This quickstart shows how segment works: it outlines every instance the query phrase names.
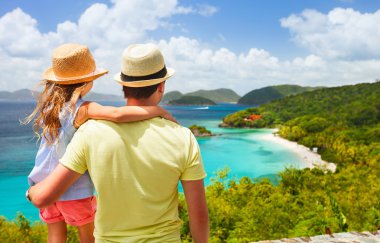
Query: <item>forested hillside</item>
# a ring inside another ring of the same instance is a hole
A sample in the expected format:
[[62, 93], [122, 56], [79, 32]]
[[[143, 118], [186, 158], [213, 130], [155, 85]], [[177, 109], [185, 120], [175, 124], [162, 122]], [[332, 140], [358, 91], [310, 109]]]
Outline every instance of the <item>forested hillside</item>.
[[297, 85], [279, 85], [277, 86], [270, 86], [259, 89], [256, 89], [251, 91], [240, 98], [238, 102], [239, 104], [254, 105], [260, 105], [265, 104], [273, 100], [279, 99], [287, 96], [301, 93], [318, 89], [321, 87], [304, 87]]
[[174, 103], [179, 103], [175, 100], [180, 100], [183, 96], [188, 96], [199, 97], [213, 101], [215, 103], [235, 103], [239, 100], [240, 96], [230, 89], [220, 88], [222, 89], [208, 90], [199, 90], [197, 91], [184, 94], [178, 91], [172, 91], [165, 94], [162, 100], [162, 102], [171, 104], [170, 103], [171, 101], [176, 101]]
[[[232, 114], [224, 118], [224, 123], [229, 126], [234, 127], [271, 127], [281, 125], [280, 135], [288, 139], [292, 140], [310, 147], [319, 147], [323, 157], [328, 160], [339, 162], [355, 161], [359, 163], [373, 163], [374, 155], [378, 154], [377, 149], [380, 142], [380, 82], [367, 84], [361, 84], [331, 88], [327, 88], [301, 94], [281, 99], [256, 108], [252, 108]], [[248, 119], [251, 114], [260, 115], [261, 119], [252, 120]]]
[[178, 99], [170, 101], [168, 104], [171, 105], [210, 105], [215, 105], [217, 104], [213, 101], [209, 99], [197, 96], [189, 96], [185, 95]]
[[227, 103], [232, 102], [236, 102], [239, 100], [240, 96], [230, 89], [220, 88], [222, 89], [210, 90], [199, 90], [194, 92], [188, 93], [185, 95], [192, 96], [197, 96], [209, 99], [217, 103], [223, 102]]
[[[260, 240], [278, 239], [286, 237], [304, 236], [349, 231], [373, 231], [380, 227], [380, 82], [318, 90], [285, 98], [256, 108], [252, 108], [230, 115], [224, 119], [224, 122], [237, 127], [280, 127], [279, 135], [310, 147], [318, 147], [323, 159], [338, 165], [336, 173], [313, 169], [296, 170], [291, 168], [280, 173], [279, 185], [274, 185], [265, 179], [260, 181], [247, 178], [229, 181], [225, 179], [226, 172], [221, 172], [219, 178], [215, 178], [214, 184], [206, 188], [210, 213], [212, 242], [246, 242]], [[260, 118], [255, 120], [247, 119], [252, 114]], [[188, 229], [184, 228], [183, 235], [188, 235]]]

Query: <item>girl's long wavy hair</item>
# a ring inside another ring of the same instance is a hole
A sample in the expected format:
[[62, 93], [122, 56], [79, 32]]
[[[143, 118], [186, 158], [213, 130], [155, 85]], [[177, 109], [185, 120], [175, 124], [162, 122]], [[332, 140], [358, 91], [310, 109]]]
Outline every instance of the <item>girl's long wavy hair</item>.
[[59, 133], [59, 129], [61, 125], [59, 118], [59, 114], [61, 110], [64, 106], [66, 102], [70, 102], [69, 108], [71, 112], [74, 112], [76, 108], [75, 105], [77, 101], [81, 96], [82, 92], [90, 82], [86, 82], [77, 84], [72, 84], [64, 85], [51, 82], [44, 80], [40, 83], [44, 86], [43, 92], [39, 95], [38, 99], [37, 104], [34, 110], [29, 116], [24, 119], [23, 123], [27, 124], [34, 120], [33, 125], [33, 130], [38, 138], [37, 142], [42, 136], [46, 139], [48, 145], [52, 145], [58, 137]]

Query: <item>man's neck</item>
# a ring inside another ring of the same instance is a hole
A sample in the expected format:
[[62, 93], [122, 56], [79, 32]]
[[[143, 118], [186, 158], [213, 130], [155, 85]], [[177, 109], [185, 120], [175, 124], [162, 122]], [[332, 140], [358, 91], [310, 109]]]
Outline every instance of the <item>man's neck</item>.
[[127, 104], [125, 105], [130, 106], [156, 106], [157, 104], [151, 99], [138, 99], [130, 98], [128, 99], [127, 100]]

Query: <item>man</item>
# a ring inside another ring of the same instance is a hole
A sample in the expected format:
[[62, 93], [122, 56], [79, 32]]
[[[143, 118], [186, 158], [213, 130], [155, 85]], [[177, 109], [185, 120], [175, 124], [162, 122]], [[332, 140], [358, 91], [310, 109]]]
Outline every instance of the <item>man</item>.
[[[195, 242], [207, 242], [209, 231], [208, 214], [204, 189], [203, 180], [206, 175], [203, 166], [198, 145], [190, 130], [170, 121], [160, 118], [156, 118], [145, 121], [119, 124], [106, 121], [91, 120], [82, 125], [75, 134], [57, 168], [49, 177], [35, 186], [30, 187], [28, 196], [37, 207], [45, 207], [52, 203], [77, 179], [88, 170], [97, 192], [98, 207], [95, 220], [95, 230], [94, 235], [97, 242], [180, 242], [180, 230], [181, 224], [178, 214], [178, 181], [181, 180], [187, 202], [191, 233]], [[162, 54], [154, 44], [138, 44], [130, 46], [123, 52], [122, 67], [122, 72], [115, 76], [116, 81], [123, 85], [124, 94], [127, 99], [127, 106], [140, 106], [157, 105], [163, 96], [166, 80], [174, 74], [174, 70], [166, 68]]]

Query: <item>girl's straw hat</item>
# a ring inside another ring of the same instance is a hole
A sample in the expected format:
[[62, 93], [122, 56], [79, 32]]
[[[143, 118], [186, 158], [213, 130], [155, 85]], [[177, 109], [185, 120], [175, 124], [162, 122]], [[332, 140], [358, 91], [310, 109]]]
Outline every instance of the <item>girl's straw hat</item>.
[[123, 52], [122, 59], [121, 68], [121, 72], [115, 75], [114, 78], [116, 81], [124, 86], [133, 87], [144, 87], [154, 85], [162, 82], [173, 76], [175, 72], [174, 69], [166, 68], [163, 56], [157, 46], [153, 44], [135, 44], [130, 46]]
[[48, 69], [44, 72], [43, 77], [46, 80], [60, 84], [73, 84], [92, 81], [108, 72], [107, 70], [101, 69], [96, 68], [96, 65], [94, 59], [87, 46], [73, 43], [67, 43], [69, 44], [64, 44], [54, 49], [52, 59], [52, 67]]

